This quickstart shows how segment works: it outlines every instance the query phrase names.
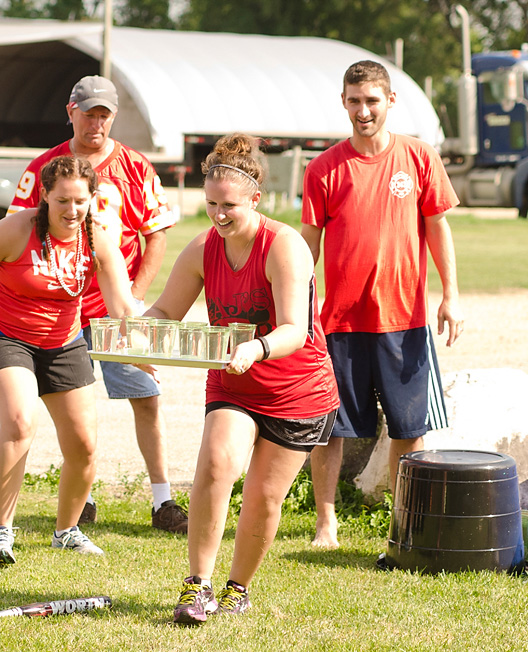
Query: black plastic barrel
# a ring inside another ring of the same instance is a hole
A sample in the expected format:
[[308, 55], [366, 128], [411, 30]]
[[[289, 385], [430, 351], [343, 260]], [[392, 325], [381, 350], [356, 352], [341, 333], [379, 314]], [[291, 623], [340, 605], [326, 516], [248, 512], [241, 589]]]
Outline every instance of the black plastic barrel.
[[456, 450], [432, 450], [405, 454], [400, 458], [386, 556], [387, 566], [410, 570], [418, 570], [429, 573], [484, 569], [514, 571], [523, 561], [524, 553], [518, 481], [515, 460], [508, 455], [492, 452]]

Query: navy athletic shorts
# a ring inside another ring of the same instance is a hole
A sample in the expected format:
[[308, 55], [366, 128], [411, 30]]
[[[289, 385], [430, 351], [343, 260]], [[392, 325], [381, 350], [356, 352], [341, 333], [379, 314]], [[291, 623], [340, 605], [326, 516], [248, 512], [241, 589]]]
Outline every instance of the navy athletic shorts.
[[341, 401], [332, 436], [365, 438], [375, 436], [376, 432], [379, 400], [387, 421], [389, 437], [396, 439], [410, 439], [422, 436], [429, 430], [447, 427], [447, 420], [440, 375], [430, 328], [428, 326], [394, 333], [335, 333], [327, 335], [328, 350], [332, 359]]
[[232, 409], [248, 415], [255, 421], [259, 430], [259, 436], [280, 446], [292, 450], [310, 453], [316, 445], [327, 445], [336, 417], [336, 410], [321, 416], [297, 419], [286, 419], [261, 414], [240, 406], [223, 401], [217, 401], [206, 404], [206, 415], [218, 409]]

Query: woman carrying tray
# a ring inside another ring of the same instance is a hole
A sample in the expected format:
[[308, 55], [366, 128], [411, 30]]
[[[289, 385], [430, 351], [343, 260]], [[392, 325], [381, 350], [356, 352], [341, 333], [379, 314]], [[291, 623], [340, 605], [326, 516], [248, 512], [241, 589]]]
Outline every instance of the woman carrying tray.
[[103, 230], [93, 226], [89, 206], [97, 188], [97, 177], [88, 161], [67, 156], [55, 158], [41, 170], [42, 198], [39, 208], [20, 211], [0, 221], [0, 395], [0, 564], [14, 563], [12, 525], [28, 452], [37, 428], [38, 396], [42, 398], [54, 422], [64, 461], [61, 472], [56, 526], [51, 547], [101, 555], [102, 550], [78, 529], [77, 524], [95, 475], [96, 422], [95, 416], [94, 375], [81, 330], [80, 313], [81, 296], [88, 287], [96, 269], [109, 314], [117, 318], [133, 312], [133, 303], [123, 257]]
[[[177, 258], [163, 293], [146, 315], [181, 321], [204, 287], [210, 323], [225, 326], [232, 322], [250, 322], [256, 324], [256, 339], [237, 345], [225, 370], [209, 369], [207, 381], [205, 427], [190, 499], [188, 540], [190, 569], [173, 616], [176, 625], [201, 624], [212, 613], [242, 614], [249, 607], [248, 586], [275, 537], [281, 515], [281, 505], [291, 485], [313, 447], [327, 443], [339, 402], [333, 371], [319, 319], [314, 284], [313, 258], [304, 240], [295, 230], [257, 212], [264, 172], [256, 142], [244, 134], [222, 137], [202, 165], [208, 216], [214, 226], [195, 238]], [[211, 580], [225, 525], [233, 483], [242, 475], [250, 455], [230, 574], [226, 585], [215, 598]]]

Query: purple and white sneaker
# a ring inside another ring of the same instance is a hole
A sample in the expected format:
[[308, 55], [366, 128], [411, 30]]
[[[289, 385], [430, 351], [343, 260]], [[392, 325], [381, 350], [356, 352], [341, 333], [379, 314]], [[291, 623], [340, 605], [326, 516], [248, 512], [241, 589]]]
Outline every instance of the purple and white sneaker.
[[230, 580], [226, 583], [226, 587], [219, 592], [217, 598], [218, 606], [214, 614], [219, 614], [240, 615], [246, 612], [251, 606], [247, 589], [244, 587]]
[[187, 577], [183, 582], [183, 588], [177, 605], [174, 610], [173, 623], [179, 625], [198, 625], [202, 624], [207, 620], [207, 616], [216, 611], [218, 606], [211, 586], [203, 585], [201, 579], [196, 576]]

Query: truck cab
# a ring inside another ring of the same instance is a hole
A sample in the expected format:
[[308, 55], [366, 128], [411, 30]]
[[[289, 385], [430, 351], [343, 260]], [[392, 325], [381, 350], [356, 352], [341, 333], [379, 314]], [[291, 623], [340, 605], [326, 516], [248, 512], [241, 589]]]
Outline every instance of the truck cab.
[[479, 145], [476, 160], [477, 165], [490, 166], [498, 166], [510, 163], [516, 163], [528, 156], [526, 88], [526, 75], [528, 75], [528, 54], [516, 51], [511, 53], [503, 52], [473, 55], [472, 60], [473, 73], [477, 79], [477, 107], [479, 131], [478, 138]]
[[463, 206], [489, 206], [516, 207], [521, 217], [526, 217], [528, 210], [528, 50], [476, 54], [471, 57], [471, 70], [462, 75], [459, 86], [459, 139], [446, 139], [442, 152], [448, 173]]

